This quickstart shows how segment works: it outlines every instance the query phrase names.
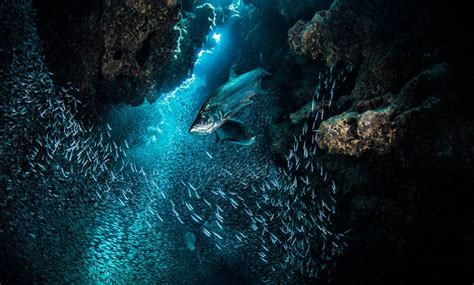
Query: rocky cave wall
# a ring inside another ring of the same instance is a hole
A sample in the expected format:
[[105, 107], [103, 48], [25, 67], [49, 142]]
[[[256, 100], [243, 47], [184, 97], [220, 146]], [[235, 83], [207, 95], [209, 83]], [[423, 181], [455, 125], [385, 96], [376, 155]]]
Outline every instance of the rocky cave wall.
[[337, 284], [353, 284], [408, 283], [414, 280], [437, 283], [441, 280], [449, 281], [451, 275], [460, 274], [465, 265], [463, 261], [463, 251], [473, 253], [473, 234], [471, 230], [464, 231], [472, 221], [472, 211], [464, 212], [464, 201], [474, 201], [470, 193], [473, 184], [474, 126], [467, 102], [472, 88], [472, 57], [469, 51], [470, 42], [465, 23], [467, 16], [459, 12], [459, 7], [452, 7], [427, 1], [377, 1], [341, 0], [330, 3], [322, 1], [268, 1], [246, 0], [255, 8], [241, 20], [241, 47], [236, 62], [236, 69], [247, 70], [260, 63], [276, 76], [264, 83], [272, 95], [278, 98], [280, 110], [269, 125], [270, 145], [275, 154], [276, 159], [284, 163], [284, 156], [292, 141], [291, 134], [298, 132], [306, 118], [318, 79], [318, 74], [330, 69], [346, 78], [336, 86], [336, 96], [330, 108], [325, 101], [326, 120], [319, 127], [320, 160], [329, 170], [340, 187], [340, 224], [353, 228], [348, 238], [350, 245], [346, 253], [337, 260], [338, 264], [330, 279]]
[[353, 71], [344, 88], [338, 92], [337, 99], [326, 120], [320, 126], [318, 144], [323, 151], [321, 158], [342, 187], [341, 202], [342, 216], [348, 216], [353, 230], [350, 239], [352, 244], [345, 255], [341, 257], [336, 278], [341, 284], [404, 283], [416, 280], [431, 283], [449, 279], [450, 274], [459, 274], [463, 267], [463, 240], [467, 251], [472, 253], [472, 231], [462, 231], [471, 221], [464, 219], [461, 200], [472, 200], [471, 190], [473, 182], [473, 121], [466, 107], [468, 94], [473, 87], [470, 81], [472, 58], [467, 51], [469, 37], [463, 25], [463, 18], [456, 8], [424, 1], [366, 1], [344, 0], [334, 2], [330, 9], [319, 11], [308, 21], [298, 20], [288, 32], [288, 43], [295, 52], [306, 56], [315, 63]]
[[[280, 108], [269, 124], [270, 146], [277, 160], [282, 161], [293, 134], [301, 127], [320, 72], [332, 67], [338, 72], [344, 70], [348, 79], [338, 87], [332, 107], [326, 109], [326, 120], [320, 125], [320, 159], [338, 185], [341, 225], [352, 229], [348, 237], [349, 248], [337, 261], [337, 265], [330, 279], [338, 284], [410, 283], [415, 278], [431, 284], [457, 276], [464, 266], [463, 251], [473, 252], [473, 233], [467, 228], [472, 228], [472, 211], [462, 206], [472, 201], [473, 165], [474, 126], [467, 99], [472, 91], [472, 59], [465, 49], [470, 32], [462, 28], [466, 17], [457, 15], [453, 8], [424, 1], [380, 1], [358, 0], [320, 1], [264, 0], [245, 0], [252, 7], [237, 23], [239, 43], [234, 69], [239, 73], [261, 65], [276, 76], [263, 83], [271, 95], [278, 98]], [[186, 0], [181, 7], [177, 1], [48, 1], [36, 1], [40, 34], [47, 63], [59, 84], [70, 82], [79, 87], [82, 101], [91, 102], [92, 109], [109, 104], [141, 104], [147, 97], [151, 102], [159, 95], [151, 90], [167, 91], [186, 77], [195, 57], [195, 52], [205, 41], [213, 11], [207, 6], [180, 19], [180, 10], [192, 7]], [[193, 32], [182, 34], [176, 27], [177, 23]], [[175, 57], [179, 41], [181, 53]]]
[[180, 1], [154, 1], [150, 0], [136, 1], [101, 1], [97, 0], [79, 1], [49, 1], [35, 1], [38, 17], [38, 25], [47, 64], [59, 84], [71, 83], [79, 88], [81, 100], [89, 103], [89, 111], [104, 108], [108, 105], [122, 103], [139, 106], [146, 99], [153, 102], [163, 93], [168, 92], [188, 77], [194, 63], [198, 50], [205, 42], [211, 26], [214, 12], [211, 6], [206, 5], [194, 10], [184, 11]]

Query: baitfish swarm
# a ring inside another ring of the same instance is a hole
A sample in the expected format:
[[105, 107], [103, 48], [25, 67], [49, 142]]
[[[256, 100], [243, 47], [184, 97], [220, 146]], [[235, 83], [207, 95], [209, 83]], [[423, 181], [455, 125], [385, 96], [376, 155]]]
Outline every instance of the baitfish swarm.
[[[304, 123], [300, 133], [294, 136], [294, 141], [286, 158], [286, 166], [279, 168], [277, 172], [271, 172], [268, 178], [257, 186], [251, 185], [250, 189], [258, 195], [253, 212], [247, 205], [245, 211], [251, 219], [251, 228], [254, 232], [259, 234], [259, 248], [258, 255], [262, 262], [269, 265], [272, 271], [292, 272], [285, 277], [291, 282], [295, 270], [305, 276], [318, 277], [322, 274], [326, 274], [335, 263], [335, 257], [343, 252], [348, 245], [345, 241], [345, 236], [349, 231], [337, 232], [333, 219], [337, 210], [337, 189], [335, 183], [317, 160], [317, 151], [318, 127], [324, 116], [324, 106], [330, 107], [335, 94], [336, 80], [345, 80], [344, 73], [335, 76], [332, 68], [319, 75], [319, 83], [314, 92], [311, 104], [311, 115]], [[279, 282], [274, 279], [267, 279], [269, 283]]]
[[[5, 186], [0, 213], [2, 217], [0, 235], [11, 255], [17, 256], [19, 262], [29, 270], [30, 278], [47, 282], [185, 283], [189, 284], [206, 276], [212, 276], [212, 269], [224, 261], [258, 282], [277, 283], [286, 280], [296, 281], [299, 276], [318, 277], [334, 265], [334, 259], [346, 246], [343, 233], [337, 231], [333, 218], [337, 211], [337, 187], [317, 159], [317, 129], [324, 116], [324, 108], [316, 108], [320, 105], [331, 106], [337, 81], [332, 72], [321, 74], [314, 96], [311, 116], [303, 125], [288, 153], [285, 168], [274, 165], [260, 134], [257, 142], [244, 151], [238, 146], [217, 146], [212, 139], [207, 140], [186, 134], [199, 106], [190, 106], [186, 100], [194, 90], [189, 89], [199, 80], [186, 82], [173, 97], [167, 97], [149, 107], [118, 109], [113, 117], [140, 118], [140, 123], [152, 119], [156, 114], [134, 116], [139, 112], [147, 109], [180, 114], [168, 134], [168, 141], [162, 141], [156, 146], [143, 144], [124, 126], [124, 122], [92, 122], [78, 115], [88, 106], [74, 97], [77, 91], [73, 86], [56, 87], [43, 61], [31, 1], [6, 3], [4, 9], [11, 9], [10, 18], [0, 19], [3, 26], [15, 27], [16, 33], [9, 33], [1, 47], [2, 56], [9, 64], [1, 69], [2, 149], [2, 180]], [[241, 115], [254, 124], [255, 130], [263, 130], [268, 123], [265, 118], [269, 115], [255, 108], [260, 104], [271, 104], [269, 96], [262, 96]], [[186, 249], [182, 239], [193, 235], [192, 243], [198, 255]], [[179, 112], [167, 109], [171, 99], [181, 108]]]

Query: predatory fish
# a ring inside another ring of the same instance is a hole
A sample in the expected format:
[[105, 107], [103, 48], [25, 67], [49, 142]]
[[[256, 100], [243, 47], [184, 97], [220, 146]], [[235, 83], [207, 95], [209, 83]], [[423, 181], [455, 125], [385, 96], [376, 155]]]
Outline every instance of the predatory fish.
[[238, 112], [243, 107], [253, 102], [249, 99], [257, 94], [265, 94], [260, 85], [261, 78], [269, 73], [262, 68], [258, 68], [241, 75], [229, 81], [214, 91], [201, 108], [189, 131], [190, 133], [194, 133], [204, 135], [210, 134], [220, 127], [230, 118]]

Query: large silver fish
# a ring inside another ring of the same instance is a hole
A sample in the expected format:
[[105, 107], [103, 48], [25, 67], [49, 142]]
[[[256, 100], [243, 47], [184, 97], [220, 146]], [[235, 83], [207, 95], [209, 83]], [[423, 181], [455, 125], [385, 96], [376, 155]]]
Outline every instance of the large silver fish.
[[204, 135], [210, 134], [220, 127], [230, 118], [238, 112], [243, 107], [251, 103], [250, 98], [257, 94], [266, 93], [261, 89], [260, 84], [261, 78], [268, 73], [263, 68], [257, 68], [230, 80], [214, 91], [201, 108], [189, 131], [192, 133]]

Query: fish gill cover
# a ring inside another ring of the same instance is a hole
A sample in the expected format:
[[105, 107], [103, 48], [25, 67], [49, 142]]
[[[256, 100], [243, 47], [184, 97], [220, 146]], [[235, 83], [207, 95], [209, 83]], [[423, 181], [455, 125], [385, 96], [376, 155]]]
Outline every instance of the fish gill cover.
[[[410, 102], [390, 98], [361, 103], [348, 112], [339, 114], [349, 102], [342, 97], [353, 89], [359, 91], [364, 88], [356, 83], [356, 52], [347, 53], [348, 63], [332, 62], [336, 57], [327, 55], [328, 66], [308, 60], [295, 52], [314, 57], [335, 51], [312, 46], [320, 43], [306, 40], [320, 35], [321, 22], [339, 12], [349, 1], [302, 1], [296, 4], [281, 0], [271, 7], [264, 1], [217, 0], [211, 1], [147, 1], [113, 6], [111, 2], [78, 4], [84, 10], [63, 7], [72, 30], [93, 30], [104, 42], [94, 42], [80, 53], [88, 54], [77, 68], [62, 65], [52, 56], [57, 47], [53, 41], [63, 39], [64, 33], [58, 32], [57, 39], [41, 38], [45, 31], [55, 31], [43, 14], [46, 6], [28, 1], [12, 1], [1, 4], [2, 41], [1, 45], [2, 173], [0, 236], [2, 254], [0, 283], [161, 284], [301, 284], [339, 280], [338, 266], [351, 246], [352, 222], [360, 219], [341, 209], [341, 187], [349, 193], [351, 185], [342, 174], [355, 163], [337, 159], [342, 154], [359, 157], [369, 151], [386, 155], [400, 138], [395, 122], [384, 121], [409, 112], [426, 112], [442, 100], [435, 95]], [[207, 100], [220, 88], [253, 70], [265, 70], [266, 76], [239, 88], [247, 91], [228, 120], [252, 132], [252, 143], [237, 144], [227, 141], [216, 142], [215, 134], [199, 136], [188, 131]], [[430, 84], [448, 72], [447, 64], [439, 64], [414, 78]], [[359, 114], [380, 101], [396, 104]], [[349, 207], [370, 209], [370, 199], [360, 202]], [[409, 83], [399, 92], [413, 92], [420, 83]], [[79, 51], [77, 41], [68, 39], [67, 45], [74, 53]], [[341, 270], [347, 272], [347, 260], [343, 259]], [[96, 11], [98, 4], [103, 10], [103, 15]], [[134, 30], [140, 22], [144, 30]], [[328, 149], [338, 154], [328, 157]], [[123, 22], [114, 20], [124, 14]], [[274, 31], [285, 31], [283, 37]], [[360, 244], [360, 235], [353, 239]], [[61, 73], [71, 69], [69, 76]], [[370, 126], [381, 127], [374, 132]]]

